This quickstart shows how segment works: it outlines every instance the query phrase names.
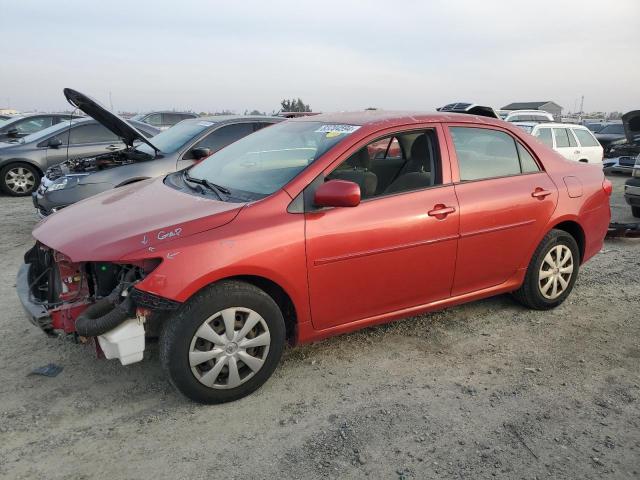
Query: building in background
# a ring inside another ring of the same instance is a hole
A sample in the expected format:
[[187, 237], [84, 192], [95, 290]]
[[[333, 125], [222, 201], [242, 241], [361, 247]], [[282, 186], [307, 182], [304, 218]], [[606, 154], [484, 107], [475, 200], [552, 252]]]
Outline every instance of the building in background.
[[503, 107], [502, 106], [502, 110], [538, 110], [545, 111], [551, 113], [556, 121], [561, 121], [562, 115], [562, 111], [563, 107], [552, 101], [540, 101], [538, 102], [517, 102], [511, 103]]

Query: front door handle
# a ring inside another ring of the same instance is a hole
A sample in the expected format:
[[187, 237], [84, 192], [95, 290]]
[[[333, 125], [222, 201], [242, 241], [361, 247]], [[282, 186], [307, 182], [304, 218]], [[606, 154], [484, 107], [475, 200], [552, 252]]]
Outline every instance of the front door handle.
[[537, 198], [541, 200], [548, 196], [552, 194], [552, 192], [547, 190], [541, 189], [543, 188], [537, 187], [531, 194], [532, 197]]
[[438, 219], [444, 219], [448, 215], [455, 212], [457, 210], [453, 207], [446, 206], [443, 204], [436, 204], [433, 209], [428, 212], [428, 215], [434, 217]]
[[106, 147], [106, 150], [113, 151], [119, 150], [122, 148], [115, 145], [110, 145]]
[[574, 154], [580, 154], [580, 150], [576, 150], [575, 149]]

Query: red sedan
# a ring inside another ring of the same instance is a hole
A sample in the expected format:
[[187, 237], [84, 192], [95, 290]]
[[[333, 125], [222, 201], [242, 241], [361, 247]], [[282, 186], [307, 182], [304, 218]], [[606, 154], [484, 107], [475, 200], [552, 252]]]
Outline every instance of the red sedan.
[[191, 169], [101, 194], [54, 214], [35, 227], [36, 245], [28, 252], [18, 276], [17, 289], [32, 322], [48, 333], [64, 332], [94, 339], [98, 352], [126, 364], [143, 358], [145, 336], [160, 335], [160, 359], [172, 384], [194, 401], [213, 403], [235, 400], [259, 388], [275, 370], [285, 345], [303, 343], [424, 312], [507, 292], [529, 308], [550, 309], [562, 303], [572, 291], [580, 266], [601, 249], [610, 218], [609, 199], [611, 187], [599, 167], [568, 161], [524, 132], [500, 120], [464, 114], [413, 114], [370, 111], [357, 113], [325, 114], [287, 121], [241, 139]]

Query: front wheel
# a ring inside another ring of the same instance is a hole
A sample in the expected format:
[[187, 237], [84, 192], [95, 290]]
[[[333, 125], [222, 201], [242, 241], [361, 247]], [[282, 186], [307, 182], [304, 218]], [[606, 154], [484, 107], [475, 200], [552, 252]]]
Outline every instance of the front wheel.
[[160, 338], [160, 361], [172, 384], [183, 394], [196, 402], [214, 404], [236, 400], [250, 394], [265, 383], [278, 365], [285, 343], [285, 325], [281, 311], [270, 296], [253, 285], [242, 282], [230, 281], [212, 285], [188, 301], [178, 312], [176, 316], [167, 319]]
[[14, 196], [24, 196], [29, 195], [38, 187], [40, 179], [40, 172], [32, 165], [25, 163], [16, 163], [5, 166], [0, 172], [0, 188], [7, 194]]
[[513, 295], [519, 302], [528, 307], [539, 310], [545, 310], [553, 308], [561, 304], [568, 296], [572, 290], [578, 274], [580, 261], [580, 252], [576, 240], [568, 232], [553, 229], [542, 240], [535, 252], [528, 267], [523, 284]]

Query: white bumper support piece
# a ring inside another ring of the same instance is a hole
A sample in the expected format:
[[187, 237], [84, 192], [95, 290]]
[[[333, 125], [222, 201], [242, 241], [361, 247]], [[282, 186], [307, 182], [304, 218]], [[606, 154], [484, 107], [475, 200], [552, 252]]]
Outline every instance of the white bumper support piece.
[[117, 327], [98, 337], [99, 344], [107, 359], [119, 359], [122, 365], [126, 365], [144, 360], [143, 359], [143, 354], [145, 347], [145, 332], [143, 322], [136, 318], [132, 318], [125, 321]]

